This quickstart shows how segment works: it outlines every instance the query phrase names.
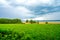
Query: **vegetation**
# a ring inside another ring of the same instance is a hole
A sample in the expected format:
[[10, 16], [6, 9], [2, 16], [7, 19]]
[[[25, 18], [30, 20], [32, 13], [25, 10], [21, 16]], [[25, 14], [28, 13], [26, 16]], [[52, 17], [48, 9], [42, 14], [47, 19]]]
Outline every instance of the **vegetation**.
[[21, 19], [10, 19], [4, 18], [0, 18], [0, 24], [11, 24], [22, 23]]
[[60, 24], [0, 24], [0, 40], [60, 40]]
[[[22, 24], [22, 23], [21, 19], [10, 19], [4, 18], [0, 18], [0, 40], [60, 40], [60, 24], [48, 24], [48, 22], [45, 22], [45, 24], [39, 24], [39, 21], [30, 20], [26, 20], [26, 23], [32, 23], [30, 24]], [[33, 24], [33, 23], [37, 23], [38, 24]]]
[[45, 22], [45, 24], [48, 24], [48, 22]]
[[32, 20], [26, 20], [26, 23], [31, 23], [32, 24], [37, 22], [33, 20]]
[[0, 40], [20, 40], [22, 36], [22, 35], [19, 34], [15, 32], [8, 30], [1, 30], [0, 28]]
[[31, 24], [34, 23], [36, 22], [32, 20], [29, 21]]
[[[4, 18], [0, 18], [0, 24], [26, 24], [24, 23], [23, 23], [21, 19], [12, 19]], [[30, 23], [33, 24], [34, 23], [39, 24], [39, 21], [31, 20], [26, 20], [26, 23]], [[45, 22], [45, 24], [48, 24], [48, 22]]]
[[30, 20], [26, 20], [26, 23], [30, 22], [28, 21]]

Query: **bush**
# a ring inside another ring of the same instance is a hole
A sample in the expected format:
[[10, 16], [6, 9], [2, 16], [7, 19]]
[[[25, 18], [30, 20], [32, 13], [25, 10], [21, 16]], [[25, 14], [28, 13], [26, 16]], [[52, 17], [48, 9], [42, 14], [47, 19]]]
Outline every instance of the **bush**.
[[44, 22], [47, 24], [48, 24], [48, 22]]
[[0, 40], [19, 40], [25, 35], [22, 35], [18, 33], [11, 31], [4, 30], [0, 30]]

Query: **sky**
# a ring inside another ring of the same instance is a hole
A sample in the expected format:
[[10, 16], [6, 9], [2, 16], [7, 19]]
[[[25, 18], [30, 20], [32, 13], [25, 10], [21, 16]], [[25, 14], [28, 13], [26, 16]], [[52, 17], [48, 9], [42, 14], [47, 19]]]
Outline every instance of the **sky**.
[[37, 20], [60, 20], [60, 0], [0, 0], [0, 18], [19, 18], [24, 20], [28, 19], [29, 21], [30, 19]]

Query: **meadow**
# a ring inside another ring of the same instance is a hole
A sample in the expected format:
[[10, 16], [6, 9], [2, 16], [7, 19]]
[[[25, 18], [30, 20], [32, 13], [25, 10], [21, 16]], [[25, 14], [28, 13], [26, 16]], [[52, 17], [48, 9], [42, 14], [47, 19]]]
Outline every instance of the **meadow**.
[[0, 40], [60, 40], [60, 24], [0, 24]]

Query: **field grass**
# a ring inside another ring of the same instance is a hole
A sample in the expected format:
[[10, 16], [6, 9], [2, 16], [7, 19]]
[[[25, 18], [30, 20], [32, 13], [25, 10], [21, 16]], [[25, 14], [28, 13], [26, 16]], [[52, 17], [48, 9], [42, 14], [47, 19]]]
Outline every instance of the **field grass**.
[[[8, 40], [9, 39], [9, 40], [60, 40], [60, 24], [0, 24], [0, 35], [1, 36], [0, 39], [2, 40], [3, 39], [3, 40]], [[1, 35], [5, 35], [5, 36], [2, 37]], [[12, 36], [15, 35], [12, 39]], [[12, 32], [8, 34], [8, 32]], [[6, 36], [6, 35], [9, 35], [9, 36]], [[18, 38], [17, 36], [19, 36]], [[8, 39], [6, 39], [7, 37]], [[15, 33], [17, 33], [15, 34]], [[18, 35], [16, 36], [16, 35]], [[8, 38], [9, 37], [9, 38]]]

